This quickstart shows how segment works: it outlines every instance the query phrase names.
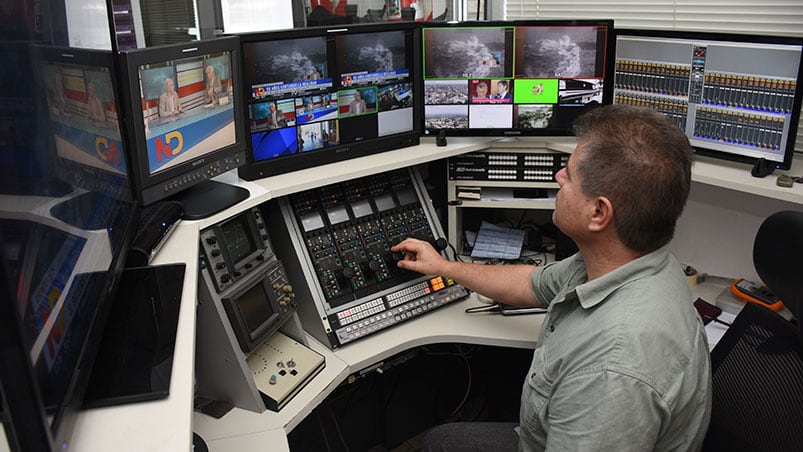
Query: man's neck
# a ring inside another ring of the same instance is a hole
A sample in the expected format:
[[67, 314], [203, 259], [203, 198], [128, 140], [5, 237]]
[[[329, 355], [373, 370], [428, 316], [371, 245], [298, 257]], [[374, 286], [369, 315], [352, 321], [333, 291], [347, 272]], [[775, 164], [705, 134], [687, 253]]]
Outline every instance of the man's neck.
[[586, 266], [588, 281], [598, 278], [646, 254], [646, 253], [634, 251], [626, 247], [617, 240], [607, 240], [587, 246], [581, 246], [580, 251]]

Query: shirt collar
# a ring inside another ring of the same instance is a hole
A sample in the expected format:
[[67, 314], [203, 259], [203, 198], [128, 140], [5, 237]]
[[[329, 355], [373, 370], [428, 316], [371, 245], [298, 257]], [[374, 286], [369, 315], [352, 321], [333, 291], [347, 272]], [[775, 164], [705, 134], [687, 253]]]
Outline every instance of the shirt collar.
[[668, 244], [654, 251], [625, 264], [602, 276], [591, 281], [582, 283], [575, 288], [574, 293], [579, 300], [580, 305], [585, 309], [591, 308], [603, 302], [614, 291], [626, 284], [654, 274], [660, 269], [668, 265], [669, 259]]

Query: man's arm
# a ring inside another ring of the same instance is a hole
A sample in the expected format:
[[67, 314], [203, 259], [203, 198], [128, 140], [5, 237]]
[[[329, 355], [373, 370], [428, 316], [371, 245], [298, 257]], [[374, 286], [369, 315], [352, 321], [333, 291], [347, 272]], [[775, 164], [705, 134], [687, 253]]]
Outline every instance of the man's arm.
[[408, 238], [390, 249], [394, 252], [405, 251], [404, 259], [397, 262], [399, 268], [415, 271], [423, 274], [444, 276], [453, 279], [460, 284], [474, 291], [498, 301], [513, 305], [540, 306], [535, 298], [530, 285], [530, 275], [537, 267], [530, 265], [487, 265], [450, 261], [446, 259], [427, 242], [412, 238]]

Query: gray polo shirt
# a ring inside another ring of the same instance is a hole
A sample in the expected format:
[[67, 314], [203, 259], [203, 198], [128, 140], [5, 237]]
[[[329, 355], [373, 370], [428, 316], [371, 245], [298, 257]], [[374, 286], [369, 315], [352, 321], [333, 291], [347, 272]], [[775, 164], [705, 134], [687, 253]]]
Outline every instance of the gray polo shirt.
[[532, 288], [537, 299], [549, 306], [529, 373], [523, 386], [520, 416], [520, 451], [699, 451], [709, 422], [711, 406], [711, 381], [709, 353], [702, 322], [694, 309], [688, 284], [679, 264], [665, 247], [629, 263], [591, 282], [586, 282], [585, 264], [579, 254], [536, 270], [532, 276]]

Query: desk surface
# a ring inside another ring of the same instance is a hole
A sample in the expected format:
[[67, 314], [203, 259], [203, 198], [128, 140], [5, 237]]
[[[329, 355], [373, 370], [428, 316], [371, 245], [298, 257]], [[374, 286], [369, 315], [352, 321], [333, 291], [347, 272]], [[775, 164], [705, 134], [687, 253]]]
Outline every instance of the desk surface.
[[[170, 394], [165, 400], [89, 410], [79, 416], [74, 437], [73, 451], [127, 450], [178, 451], [190, 449], [192, 430], [198, 431], [207, 440], [211, 450], [242, 450], [251, 444], [273, 444], [272, 450], [288, 450], [286, 432], [291, 430], [350, 374], [411, 347], [440, 342], [456, 342], [525, 348], [533, 348], [540, 329], [542, 315], [513, 317], [466, 315], [462, 310], [479, 302], [472, 298], [451, 305], [333, 352], [309, 337], [312, 347], [326, 357], [326, 368], [279, 413], [267, 412], [258, 414], [236, 409], [218, 421], [192, 411], [195, 334], [195, 305], [197, 293], [198, 251], [198, 231], [275, 197], [383, 171], [449, 157], [467, 152], [510, 147], [544, 148], [571, 153], [575, 145], [573, 138], [495, 139], [449, 138], [449, 146], [436, 147], [433, 139], [424, 138], [421, 145], [251, 182], [240, 180], [233, 171], [224, 175], [219, 179], [247, 187], [251, 194], [249, 199], [204, 220], [182, 223], [160, 252], [154, 264], [183, 262], [187, 264]], [[803, 184], [795, 184], [791, 189], [775, 186], [775, 175], [760, 179], [750, 176], [750, 167], [699, 157], [693, 169], [693, 181], [751, 194], [803, 204]], [[803, 174], [803, 160], [795, 159], [792, 170], [776, 174]], [[0, 440], [0, 452], [7, 450], [7, 443]]]
[[503, 316], [496, 314], [465, 314], [464, 309], [482, 304], [474, 294], [466, 299], [440, 308], [423, 316], [332, 351], [308, 336], [311, 347], [326, 358], [326, 368], [307, 385], [278, 413], [272, 412], [256, 413], [236, 408], [218, 420], [200, 413], [193, 413], [193, 424], [195, 431], [204, 438], [211, 451], [237, 450], [238, 445], [259, 443], [246, 442], [246, 438], [257, 440], [271, 438], [271, 450], [289, 450], [284, 436], [296, 426], [328, 395], [349, 375], [406, 350], [422, 345], [438, 343], [461, 343], [534, 349], [544, 315]]

